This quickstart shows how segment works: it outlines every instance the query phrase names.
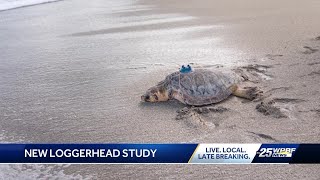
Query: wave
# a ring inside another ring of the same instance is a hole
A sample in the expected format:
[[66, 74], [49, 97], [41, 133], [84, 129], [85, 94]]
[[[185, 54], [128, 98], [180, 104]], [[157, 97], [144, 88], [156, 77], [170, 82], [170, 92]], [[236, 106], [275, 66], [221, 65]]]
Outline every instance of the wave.
[[62, 1], [60, 0], [0, 0], [0, 11], [3, 11], [13, 9], [24, 7], [36, 5], [41, 4], [49, 3], [53, 2]]

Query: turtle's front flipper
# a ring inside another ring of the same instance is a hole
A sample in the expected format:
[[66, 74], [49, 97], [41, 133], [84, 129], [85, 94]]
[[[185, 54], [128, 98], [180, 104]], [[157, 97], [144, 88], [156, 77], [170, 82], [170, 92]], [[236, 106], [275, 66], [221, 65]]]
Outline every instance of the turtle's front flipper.
[[234, 85], [236, 86], [232, 88], [232, 94], [239, 97], [244, 98], [251, 100], [252, 100], [260, 96], [261, 96], [262, 91], [260, 90], [256, 87], [248, 87], [242, 88], [238, 86]]
[[172, 90], [169, 96], [170, 99], [175, 99], [179, 101], [184, 104], [186, 104], [185, 101], [180, 93], [174, 90]]

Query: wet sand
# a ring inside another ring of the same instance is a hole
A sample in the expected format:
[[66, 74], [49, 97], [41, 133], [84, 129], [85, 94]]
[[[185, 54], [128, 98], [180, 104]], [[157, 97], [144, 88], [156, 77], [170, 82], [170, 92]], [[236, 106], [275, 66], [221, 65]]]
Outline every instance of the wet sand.
[[[319, 82], [320, 70], [320, 40], [319, 1], [263, 1], [244, 0], [236, 2], [230, 1], [167, 1], [117, 1], [117, 4], [96, 0], [89, 3], [78, 1], [64, 1], [46, 5], [1, 12], [0, 41], [0, 86], [1, 128], [0, 137], [2, 142], [81, 142], [86, 143], [131, 142], [144, 143], [185, 142], [208, 143], [320, 143], [320, 137], [320, 98]], [[70, 166], [5, 166], [4, 178], [34, 172], [35, 177], [39, 176], [69, 178], [73, 176], [79, 178], [91, 177], [104, 178], [108, 177], [118, 179], [127, 177], [143, 179], [158, 178], [217, 179], [273, 179], [277, 178], [306, 179], [320, 179], [318, 165], [131, 165], [72, 165]], [[264, 98], [251, 102], [233, 96], [213, 107], [223, 109], [222, 111], [192, 109], [181, 117], [179, 113], [185, 106], [175, 101], [154, 104], [140, 103], [140, 96], [149, 87], [161, 80], [169, 73], [178, 69], [180, 64], [192, 63], [195, 68], [226, 69], [236, 69], [245, 72], [253, 83], [264, 91]], [[57, 169], [56, 174], [48, 169]]]

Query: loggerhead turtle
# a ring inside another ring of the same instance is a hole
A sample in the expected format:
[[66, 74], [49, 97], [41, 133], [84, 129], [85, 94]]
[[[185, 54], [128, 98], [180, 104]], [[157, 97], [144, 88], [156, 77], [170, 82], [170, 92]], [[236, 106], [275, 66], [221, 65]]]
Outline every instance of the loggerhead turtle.
[[196, 69], [187, 73], [183, 73], [180, 71], [175, 72], [167, 76], [164, 80], [160, 82], [155, 86], [147, 90], [145, 94], [141, 96], [141, 100], [147, 102], [152, 102], [167, 101], [171, 99], [175, 99], [183, 103], [188, 105], [199, 106], [207, 105], [217, 103], [228, 98], [231, 94], [235, 96], [252, 100], [258, 96], [262, 92], [256, 87], [248, 87], [242, 88], [238, 86], [241, 81], [239, 77], [236, 76], [236, 74], [217, 71], [212, 71], [204, 69]]

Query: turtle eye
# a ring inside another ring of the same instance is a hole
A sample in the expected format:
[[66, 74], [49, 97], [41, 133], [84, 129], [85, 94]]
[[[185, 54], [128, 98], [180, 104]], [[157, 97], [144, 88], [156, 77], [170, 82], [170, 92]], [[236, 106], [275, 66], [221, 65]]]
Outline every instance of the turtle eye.
[[155, 93], [154, 96], [154, 97], [158, 102], [158, 97]]

